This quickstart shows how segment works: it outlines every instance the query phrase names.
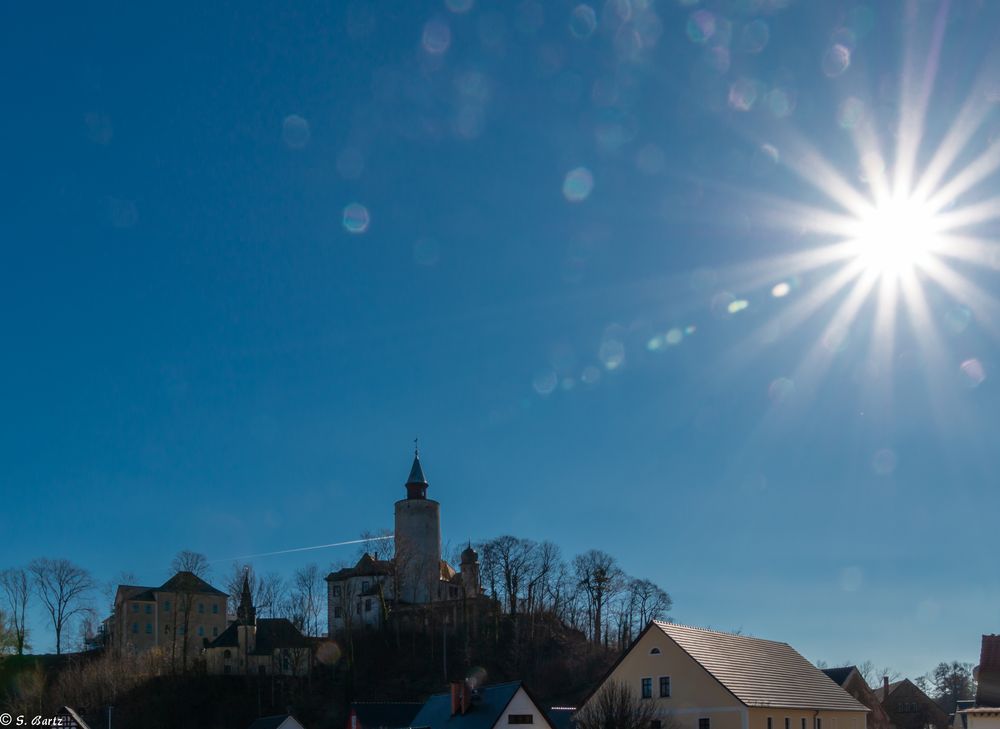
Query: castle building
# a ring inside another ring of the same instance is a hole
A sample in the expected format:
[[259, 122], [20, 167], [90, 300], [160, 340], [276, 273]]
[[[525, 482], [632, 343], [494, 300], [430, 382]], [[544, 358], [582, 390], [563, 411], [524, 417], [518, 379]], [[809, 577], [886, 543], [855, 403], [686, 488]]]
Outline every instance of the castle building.
[[331, 636], [349, 628], [363, 626], [376, 627], [382, 625], [391, 610], [409, 606], [455, 603], [481, 595], [478, 556], [471, 545], [462, 553], [459, 572], [442, 559], [440, 502], [427, 498], [428, 483], [419, 458], [419, 452], [415, 452], [409, 476], [405, 484], [406, 496], [395, 503], [394, 516], [394, 556], [390, 559], [378, 559], [365, 553], [354, 567], [341, 569], [327, 576], [328, 592], [328, 629]]
[[313, 643], [297, 629], [292, 622], [284, 618], [257, 619], [250, 590], [248, 575], [244, 574], [241, 597], [237, 610], [237, 618], [221, 634], [205, 647], [206, 672], [215, 675], [275, 675], [306, 676], [311, 668]]
[[120, 584], [116, 591], [112, 616], [105, 621], [105, 628], [111, 648], [116, 651], [137, 653], [159, 648], [177, 657], [186, 655], [189, 659], [199, 654], [205, 642], [218, 636], [226, 627], [226, 594], [190, 572], [183, 571], [176, 574], [159, 587]]

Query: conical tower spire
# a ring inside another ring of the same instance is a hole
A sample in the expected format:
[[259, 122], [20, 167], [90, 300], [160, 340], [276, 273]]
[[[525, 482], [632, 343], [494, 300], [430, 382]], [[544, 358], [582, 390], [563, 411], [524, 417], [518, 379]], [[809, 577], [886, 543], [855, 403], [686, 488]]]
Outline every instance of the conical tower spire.
[[409, 476], [405, 485], [407, 490], [407, 499], [422, 499], [426, 498], [426, 491], [428, 483], [422, 469], [421, 463], [419, 457], [419, 449], [417, 439], [414, 440], [415, 446], [414, 457]]
[[251, 625], [255, 624], [255, 609], [253, 605], [252, 596], [249, 583], [249, 569], [245, 569], [243, 579], [240, 602], [237, 609], [237, 619], [245, 625]]

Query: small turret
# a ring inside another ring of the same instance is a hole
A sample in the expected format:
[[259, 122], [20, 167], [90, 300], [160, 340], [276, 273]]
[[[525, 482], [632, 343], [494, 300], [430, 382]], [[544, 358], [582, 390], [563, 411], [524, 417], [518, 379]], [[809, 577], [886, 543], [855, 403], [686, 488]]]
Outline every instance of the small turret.
[[419, 457], [419, 451], [415, 449], [414, 459], [408, 479], [405, 485], [407, 490], [407, 499], [425, 499], [428, 484], [423, 472]]
[[237, 618], [243, 625], [248, 626], [255, 625], [255, 609], [252, 601], [252, 597], [249, 584], [249, 570], [245, 570], [241, 594], [240, 602], [237, 609]]

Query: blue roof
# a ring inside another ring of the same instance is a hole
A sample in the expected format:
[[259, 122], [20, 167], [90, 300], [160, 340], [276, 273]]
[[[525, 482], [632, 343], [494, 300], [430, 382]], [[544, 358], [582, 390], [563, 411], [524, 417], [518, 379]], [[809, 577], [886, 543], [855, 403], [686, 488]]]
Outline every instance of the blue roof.
[[425, 703], [423, 707], [413, 719], [411, 727], [430, 727], [430, 729], [492, 729], [498, 722], [506, 708], [522, 684], [518, 681], [481, 687], [476, 694], [471, 707], [465, 714], [451, 715], [451, 693], [432, 695]]

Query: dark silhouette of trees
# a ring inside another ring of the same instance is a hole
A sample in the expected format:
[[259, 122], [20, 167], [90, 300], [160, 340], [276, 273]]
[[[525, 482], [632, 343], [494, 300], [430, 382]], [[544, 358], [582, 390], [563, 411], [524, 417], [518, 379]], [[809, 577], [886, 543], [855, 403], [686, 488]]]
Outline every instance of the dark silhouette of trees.
[[15, 653], [22, 656], [27, 645], [27, 636], [26, 617], [31, 591], [31, 584], [27, 570], [20, 568], [9, 568], [0, 572], [0, 588], [3, 592], [5, 609]]

